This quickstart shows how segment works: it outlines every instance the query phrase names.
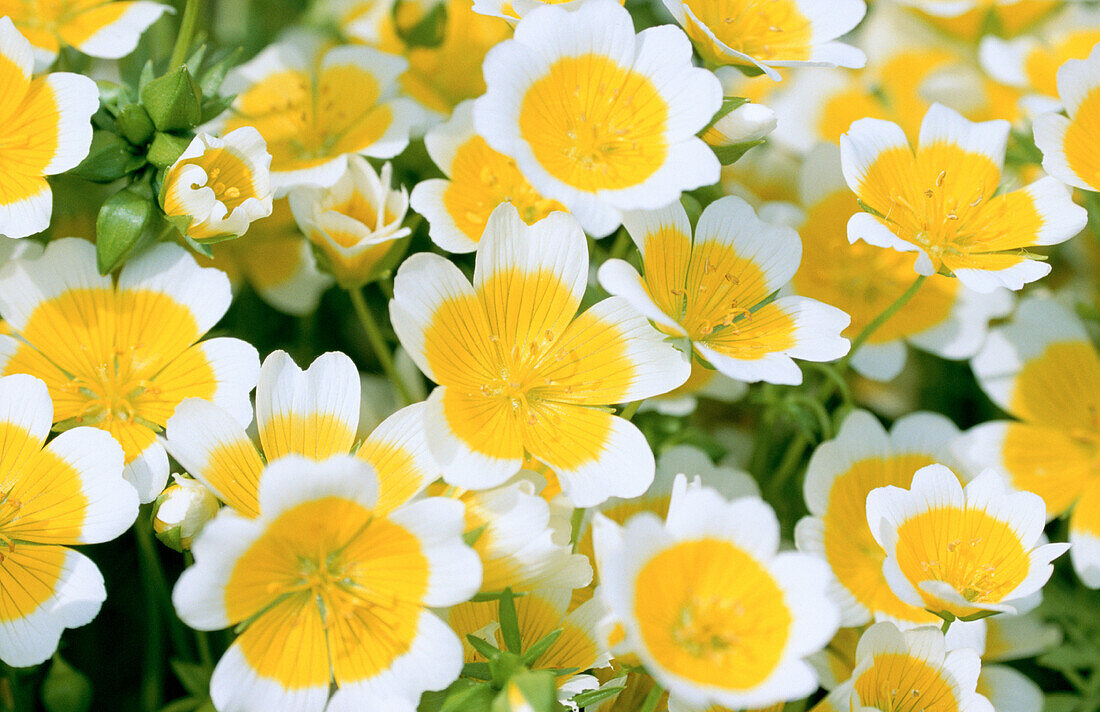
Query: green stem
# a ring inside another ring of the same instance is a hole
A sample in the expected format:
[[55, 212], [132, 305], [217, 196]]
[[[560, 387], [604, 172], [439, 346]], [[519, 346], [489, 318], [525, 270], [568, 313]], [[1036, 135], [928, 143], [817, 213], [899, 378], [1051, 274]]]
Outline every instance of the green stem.
[[369, 342], [383, 370], [393, 385], [402, 401], [402, 405], [407, 405], [415, 402], [410, 389], [401, 377], [396, 368], [391, 351], [367, 305], [361, 289], [349, 289], [348, 292], [354, 308], [367, 336]]
[[846, 370], [852, 358], [863, 344], [882, 326], [910, 301], [927, 279], [927, 275], [919, 275], [913, 284], [861, 331], [852, 342], [848, 355], [839, 362], [837, 367], [840, 372]]
[[842, 375], [831, 365], [827, 363], [804, 361], [802, 365], [818, 371], [824, 375], [829, 386], [823, 390], [819, 396], [824, 403], [832, 394], [832, 388], [835, 388], [840, 395], [844, 403], [853, 403], [854, 399], [849, 385]]
[[654, 684], [653, 686], [647, 695], [639, 711], [640, 712], [655, 712], [662, 694], [664, 691], [660, 685], [654, 679]]
[[627, 253], [631, 244], [631, 240], [625, 229], [620, 229], [617, 233], [613, 244], [609, 253], [609, 259], [623, 259]]
[[632, 402], [625, 406], [623, 410], [618, 415], [626, 420], [630, 421], [637, 412], [644, 400], [644, 399]]
[[775, 501], [784, 486], [797, 469], [806, 448], [809, 444], [809, 440], [800, 430], [792, 438], [778, 466], [774, 477], [769, 481], [767, 501]]
[[143, 571], [143, 579], [150, 584], [153, 601], [168, 624], [169, 637], [173, 648], [178, 655], [189, 658], [191, 650], [183, 625], [175, 614], [171, 599], [171, 589], [166, 577], [156, 548], [151, 521], [151, 510], [145, 510], [138, 518], [134, 526], [134, 530], [138, 544], [140, 565]]
[[181, 20], [180, 26], [169, 62], [169, 70], [176, 68], [185, 64], [192, 40], [194, 36], [198, 15], [200, 0], [187, 0]]
[[944, 617], [941, 627], [941, 632], [946, 635], [951, 625], [952, 620]]

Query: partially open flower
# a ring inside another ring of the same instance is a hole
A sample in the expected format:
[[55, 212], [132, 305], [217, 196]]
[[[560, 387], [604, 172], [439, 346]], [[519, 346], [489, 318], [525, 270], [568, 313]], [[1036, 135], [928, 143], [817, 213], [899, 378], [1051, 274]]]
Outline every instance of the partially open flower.
[[410, 234], [410, 228], [401, 227], [410, 202], [405, 188], [391, 189], [391, 166], [387, 163], [379, 175], [364, 158], [354, 155], [348, 157], [348, 167], [343, 176], [330, 188], [302, 187], [290, 195], [290, 206], [299, 227], [320, 250], [329, 269], [343, 288], [360, 287], [376, 276], [383, 261], [398, 240]]
[[241, 127], [220, 138], [205, 133], [199, 134], [167, 172], [161, 194], [161, 199], [166, 216], [180, 227], [181, 232], [197, 242], [215, 242], [243, 235], [254, 220], [270, 216], [273, 208], [273, 194], [270, 178], [271, 157], [262, 136], [253, 127]]
[[157, 498], [153, 526], [158, 537], [163, 543], [177, 550], [189, 549], [192, 540], [218, 511], [219, 503], [213, 492], [199, 481], [179, 475], [174, 475], [175, 483], [171, 485]]
[[761, 104], [746, 102], [723, 116], [703, 132], [701, 137], [707, 144], [717, 148], [752, 143], [763, 139], [777, 127], [776, 113], [768, 107]]

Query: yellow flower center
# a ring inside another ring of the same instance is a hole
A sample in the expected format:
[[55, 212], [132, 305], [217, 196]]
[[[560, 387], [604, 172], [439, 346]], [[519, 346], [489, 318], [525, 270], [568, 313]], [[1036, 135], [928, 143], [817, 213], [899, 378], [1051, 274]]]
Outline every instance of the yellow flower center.
[[[903, 522], [898, 529], [898, 561], [901, 571], [919, 591], [921, 582], [931, 580], [945, 582], [967, 601], [978, 603], [994, 603], [1000, 601], [1026, 578], [1030, 565], [1029, 553], [1011, 527], [1004, 522], [994, 518], [983, 509], [961, 508], [949, 506], [923, 512]], [[957, 615], [969, 615], [979, 609], [955, 610], [944, 602], [922, 591], [925, 602], [932, 611], [944, 608]]]
[[767, 678], [781, 658], [791, 629], [792, 619], [781, 588], [766, 568], [731, 542], [712, 539], [683, 541], [659, 553], [642, 567], [634, 582], [634, 607], [642, 638], [651, 655], [670, 671], [696, 682], [731, 689], [749, 689]]
[[621, 189], [642, 183], [664, 164], [668, 149], [664, 135], [669, 113], [668, 105], [650, 79], [601, 55], [562, 58], [554, 63], [544, 77], [533, 83], [524, 95], [520, 111], [520, 130], [540, 163], [554, 177], [580, 190], [593, 192], [603, 189]]
[[117, 358], [114, 363], [101, 362], [95, 366], [93, 378], [74, 376], [62, 387], [65, 392], [84, 399], [85, 403], [71, 425], [90, 425], [110, 422], [116, 419], [123, 421], [139, 422], [159, 430], [157, 425], [141, 418], [136, 403], [139, 397], [146, 394], [153, 397], [160, 395], [160, 389], [151, 381], [134, 377], [125, 369], [120, 369], [120, 363]]

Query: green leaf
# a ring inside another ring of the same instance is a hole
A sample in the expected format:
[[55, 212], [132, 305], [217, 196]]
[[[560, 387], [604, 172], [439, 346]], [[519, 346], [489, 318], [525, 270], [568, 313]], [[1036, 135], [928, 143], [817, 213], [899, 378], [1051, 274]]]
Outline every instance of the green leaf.
[[86, 712], [90, 709], [92, 700], [92, 686], [85, 676], [62, 659], [59, 655], [55, 654], [50, 668], [43, 681], [40, 693], [43, 705], [48, 712]]
[[205, 123], [216, 118], [228, 109], [236, 99], [236, 95], [230, 95], [226, 96], [216, 96], [203, 100], [201, 122]]
[[506, 648], [511, 652], [518, 654], [522, 652], [521, 648], [522, 643], [514, 597], [510, 588], [506, 588], [499, 600], [498, 609], [501, 632]]
[[129, 103], [121, 107], [117, 117], [117, 130], [131, 143], [138, 146], [144, 145], [151, 139], [155, 131], [155, 127], [151, 118], [143, 106], [136, 103]]
[[523, 663], [527, 666], [531, 666], [553, 645], [563, 632], [562, 627], [552, 631], [531, 646], [523, 653], [522, 658]]
[[154, 136], [147, 153], [147, 160], [158, 168], [166, 168], [172, 165], [186, 149], [192, 140], [190, 137], [178, 136], [173, 134], [157, 132]]
[[142, 167], [146, 162], [144, 157], [135, 154], [130, 144], [116, 133], [104, 130], [94, 130], [89, 153], [79, 165], [69, 171], [69, 173], [89, 181], [100, 183], [110, 183]]
[[198, 712], [199, 705], [203, 703], [204, 699], [197, 699], [193, 697], [184, 697], [186, 698], [177, 699], [161, 708], [158, 712]]
[[148, 113], [158, 131], [178, 131], [192, 128], [200, 123], [202, 114], [202, 92], [186, 66], [181, 66], [164, 75], [149, 82], [140, 92], [141, 103]]
[[204, 699], [209, 696], [209, 683], [212, 671], [199, 664], [179, 659], [171, 659], [170, 664], [173, 671], [186, 691], [192, 695]]
[[443, 43], [445, 36], [445, 29], [447, 18], [446, 3], [438, 3], [413, 25], [407, 26], [399, 21], [400, 9], [407, 0], [397, 0], [392, 7], [392, 16], [399, 38], [409, 47], [436, 47]]
[[237, 65], [244, 50], [240, 47], [236, 47], [217, 62], [204, 71], [199, 77], [200, 89], [205, 97], [215, 97], [230, 69]]
[[96, 220], [96, 244], [98, 268], [101, 274], [107, 274], [123, 263], [134, 250], [156, 210], [155, 202], [145, 190], [135, 185], [121, 190], [108, 198], [101, 207]]
[[483, 639], [467, 633], [466, 638], [473, 648], [482, 655], [490, 660], [496, 658], [502, 651]]
[[581, 692], [573, 696], [570, 700], [579, 708], [593, 706], [618, 694], [624, 690], [626, 686], [625, 685], [592, 690]]

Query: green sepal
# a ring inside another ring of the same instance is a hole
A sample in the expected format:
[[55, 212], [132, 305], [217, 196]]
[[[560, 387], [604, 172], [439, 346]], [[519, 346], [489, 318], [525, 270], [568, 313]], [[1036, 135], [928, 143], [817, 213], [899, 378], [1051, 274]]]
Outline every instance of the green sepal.
[[756, 139], [758, 140], [724, 146], [711, 146], [711, 148], [723, 166], [727, 166], [732, 164], [739, 160], [743, 155], [751, 149], [764, 143], [766, 139]]
[[532, 645], [523, 653], [522, 660], [525, 665], [530, 667], [554, 644], [563, 632], [564, 628], [559, 628], [549, 633]]
[[700, 136], [715, 125], [717, 122], [733, 111], [745, 104], [750, 103], [748, 99], [743, 97], [728, 97], [723, 98], [722, 104], [719, 109], [703, 129], [696, 134]]
[[181, 66], [149, 82], [140, 92], [141, 103], [148, 113], [158, 131], [178, 131], [190, 129], [200, 123], [202, 114], [202, 92], [186, 66]]
[[166, 168], [174, 164], [192, 141], [192, 137], [178, 136], [173, 134], [157, 132], [154, 136], [147, 152], [147, 160], [158, 168]]
[[462, 536], [464, 543], [472, 547], [480, 537], [486, 529], [487, 525], [483, 525], [464, 533]]
[[42, 683], [40, 694], [43, 705], [48, 712], [86, 712], [90, 709], [92, 701], [92, 687], [86, 676], [63, 660], [59, 654], [55, 654], [51, 666]]
[[487, 681], [491, 679], [491, 674], [489, 666], [487, 662], [474, 662], [463, 665], [461, 676]]
[[92, 182], [103, 183], [110, 183], [142, 167], [146, 162], [143, 156], [135, 154], [130, 144], [116, 133], [104, 130], [94, 130], [88, 154], [81, 163], [69, 171], [70, 174]]
[[97, 265], [101, 274], [107, 274], [123, 263], [134, 250], [157, 210], [153, 197], [146, 186], [135, 184], [116, 192], [104, 202], [99, 211], [96, 222], [96, 241]]
[[626, 688], [625, 685], [593, 690], [587, 690], [574, 695], [571, 699], [572, 703], [578, 708], [582, 709], [589, 706], [593, 706], [618, 694]]
[[490, 643], [481, 638], [468, 633], [465, 638], [475, 650], [482, 655], [490, 660], [495, 658], [500, 655], [501, 651]]
[[510, 588], [506, 588], [498, 601], [498, 616], [503, 640], [508, 651], [518, 654], [522, 652], [522, 639], [518, 621], [518, 616], [515, 604], [514, 596]]
[[137, 103], [129, 103], [121, 107], [117, 117], [116, 124], [118, 132], [124, 136], [129, 142], [137, 146], [143, 145], [151, 139], [156, 129], [150, 116], [143, 106]]

